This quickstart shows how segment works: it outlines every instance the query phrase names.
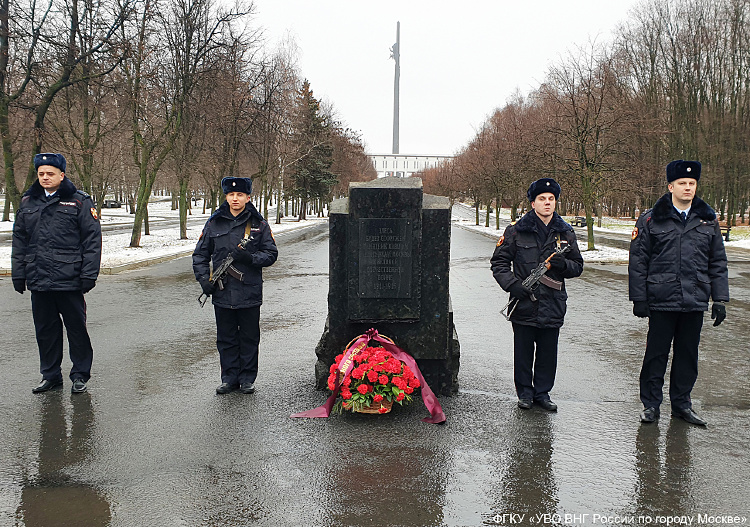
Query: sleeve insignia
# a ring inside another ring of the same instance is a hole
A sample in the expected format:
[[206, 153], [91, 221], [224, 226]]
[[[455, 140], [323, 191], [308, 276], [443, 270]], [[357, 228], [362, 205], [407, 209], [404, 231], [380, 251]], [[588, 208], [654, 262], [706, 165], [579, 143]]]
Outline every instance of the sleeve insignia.
[[496, 247], [498, 247], [502, 245], [504, 241], [504, 236], [501, 236], [498, 241], [496, 245]]
[[631, 234], [631, 241], [636, 239], [639, 233], [639, 231], [637, 227], [634, 227], [634, 228]]
[[95, 207], [91, 207], [90, 210], [92, 217], [96, 220], [98, 220], [98, 217], [97, 212]]

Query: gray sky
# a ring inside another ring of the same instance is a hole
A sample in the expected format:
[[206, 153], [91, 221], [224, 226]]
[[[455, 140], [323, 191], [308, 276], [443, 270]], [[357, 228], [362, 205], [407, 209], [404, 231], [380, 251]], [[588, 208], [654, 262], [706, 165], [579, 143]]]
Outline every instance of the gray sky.
[[397, 20], [401, 24], [400, 150], [402, 154], [451, 155], [467, 143], [485, 119], [518, 89], [525, 95], [541, 83], [550, 64], [592, 39], [607, 41], [617, 24], [627, 19], [628, 13], [637, 0], [450, 0], [315, 0], [255, 0], [257, 24], [262, 26], [271, 45], [288, 36], [295, 40], [300, 51], [299, 73], [309, 80], [315, 96], [334, 105], [339, 120], [361, 134], [369, 153], [390, 153], [392, 144], [394, 61], [390, 59], [390, 47], [395, 43]]

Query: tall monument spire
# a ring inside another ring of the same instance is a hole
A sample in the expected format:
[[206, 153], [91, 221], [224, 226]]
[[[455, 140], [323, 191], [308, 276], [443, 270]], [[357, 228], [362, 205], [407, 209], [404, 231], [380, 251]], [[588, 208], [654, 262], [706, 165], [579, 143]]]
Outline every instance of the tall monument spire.
[[400, 72], [400, 22], [397, 22], [397, 31], [396, 42], [391, 49], [391, 56], [395, 61], [394, 94], [394, 105], [393, 128], [393, 139], [392, 154], [399, 154], [399, 94]]

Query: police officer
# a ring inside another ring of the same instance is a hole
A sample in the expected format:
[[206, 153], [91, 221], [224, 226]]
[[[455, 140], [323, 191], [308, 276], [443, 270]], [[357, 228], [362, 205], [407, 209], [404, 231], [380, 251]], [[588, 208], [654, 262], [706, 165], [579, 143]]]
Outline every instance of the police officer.
[[[217, 346], [220, 357], [222, 383], [216, 389], [216, 394], [226, 394], [238, 389], [245, 394], [253, 393], [258, 370], [258, 348], [260, 337], [259, 317], [262, 300], [262, 268], [272, 265], [277, 259], [278, 251], [268, 224], [250, 201], [252, 183], [249, 178], [226, 177], [220, 182], [227, 199], [207, 221], [193, 254], [193, 267], [194, 273], [205, 294], [212, 296], [217, 327]], [[221, 288], [213, 288], [210, 283], [210, 261], [217, 268], [231, 254], [235, 260]], [[240, 247], [242, 238], [250, 239], [245, 248]]]
[[[514, 377], [519, 409], [530, 409], [534, 403], [549, 411], [557, 411], [557, 405], [551, 401], [549, 393], [554, 384], [557, 362], [559, 328], [563, 325], [567, 296], [564, 279], [577, 277], [582, 273], [583, 263], [573, 228], [554, 211], [561, 192], [560, 185], [552, 178], [542, 178], [532, 183], [527, 193], [532, 209], [517, 222], [508, 226], [498, 242], [491, 260], [492, 273], [500, 286], [518, 301], [510, 317], [514, 333]], [[569, 252], [555, 255], [550, 261], [546, 279], [533, 291], [521, 284], [536, 267], [558, 248], [570, 246]]]
[[27, 287], [31, 292], [32, 310], [40, 358], [41, 383], [31, 391], [41, 393], [62, 385], [63, 322], [67, 331], [70, 357], [73, 365], [70, 374], [72, 393], [82, 393], [86, 391], [93, 359], [93, 350], [86, 326], [86, 304], [83, 296], [95, 286], [99, 274], [102, 246], [101, 229], [96, 210], [90, 196], [78, 190], [65, 175], [66, 161], [63, 155], [54, 153], [43, 153], [35, 156], [34, 163], [38, 179], [23, 196], [15, 219], [12, 244], [12, 280], [15, 290], [22, 294]]
[[673, 345], [673, 354], [669, 390], [672, 415], [693, 424], [705, 426], [706, 422], [693, 411], [690, 395], [698, 374], [698, 350], [704, 312], [708, 309], [709, 298], [713, 299], [712, 318], [716, 327], [727, 317], [724, 303], [729, 300], [727, 260], [719, 225], [714, 210], [694, 194], [702, 171], [698, 161], [675, 160], [666, 166], [668, 192], [657, 201], [654, 207], [639, 218], [633, 231], [629, 259], [629, 297], [634, 304], [633, 315], [650, 318], [646, 349], [640, 376], [640, 398], [644, 406], [640, 421], [650, 424], [658, 419], [663, 398], [662, 390], [670, 349]]

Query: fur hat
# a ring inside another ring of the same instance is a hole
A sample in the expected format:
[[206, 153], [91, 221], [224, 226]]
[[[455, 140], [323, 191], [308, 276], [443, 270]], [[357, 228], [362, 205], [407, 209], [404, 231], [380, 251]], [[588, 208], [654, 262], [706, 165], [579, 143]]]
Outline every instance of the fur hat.
[[252, 186], [252, 180], [249, 178], [226, 177], [222, 179], [221, 184], [222, 189], [225, 195], [231, 192], [241, 192], [248, 195], [251, 194]]
[[559, 184], [552, 178], [541, 178], [531, 184], [527, 192], [528, 201], [532, 202], [535, 201], [536, 197], [540, 194], [548, 192], [553, 194], [556, 200], [559, 199], [561, 188]]
[[697, 161], [676, 160], [669, 163], [666, 168], [667, 182], [670, 183], [676, 179], [685, 178], [692, 178], [699, 182], [701, 171], [701, 163]]
[[62, 173], [66, 172], [66, 161], [65, 157], [61, 154], [51, 153], [40, 153], [35, 155], [34, 160], [34, 166], [36, 171], [41, 166], [46, 166], [44, 165], [52, 166], [58, 168]]

